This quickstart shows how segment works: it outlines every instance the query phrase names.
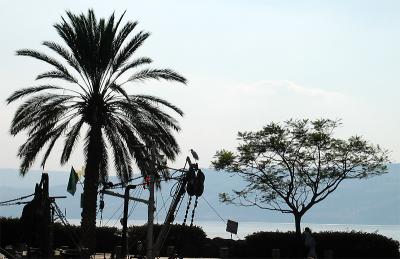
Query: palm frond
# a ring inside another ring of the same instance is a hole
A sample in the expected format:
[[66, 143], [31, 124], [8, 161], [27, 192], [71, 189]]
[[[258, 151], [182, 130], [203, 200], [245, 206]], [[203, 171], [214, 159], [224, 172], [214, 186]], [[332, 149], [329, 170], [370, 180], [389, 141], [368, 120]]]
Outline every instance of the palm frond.
[[34, 132], [35, 128], [37, 128], [47, 123], [54, 121], [59, 121], [61, 118], [56, 116], [61, 116], [67, 112], [66, 106], [60, 106], [60, 104], [74, 97], [69, 96], [64, 96], [47, 94], [45, 95], [35, 96], [29, 99], [19, 107], [13, 118], [10, 130], [11, 135], [15, 135], [22, 130], [28, 129], [30, 128], [29, 132]]
[[126, 46], [120, 49], [120, 50], [116, 56], [113, 63], [113, 71], [115, 71], [119, 68], [125, 64], [125, 63], [131, 56], [144, 42], [150, 35], [150, 33], [141, 31], [132, 38]]
[[60, 163], [65, 164], [69, 159], [72, 151], [75, 145], [79, 138], [79, 136], [80, 130], [84, 122], [82, 118], [79, 121], [72, 126], [70, 130], [66, 133], [66, 137]]
[[169, 102], [165, 100], [154, 96], [146, 95], [130, 95], [130, 98], [134, 99], [139, 98], [137, 99], [142, 99], [153, 102], [156, 104], [162, 104], [162, 105], [167, 107], [178, 113], [181, 117], [182, 116], [184, 115], [183, 111], [176, 106]]
[[49, 141], [62, 130], [66, 127], [66, 124], [62, 124], [55, 128], [56, 123], [51, 123], [44, 127], [33, 134], [31, 134], [26, 142], [19, 148], [18, 155], [22, 160], [20, 167], [20, 172], [23, 176], [32, 165], [41, 149], [45, 146], [45, 144]]
[[[137, 25], [139, 23], [136, 21], [134, 22], [128, 21], [121, 29], [118, 33], [119, 34], [116, 34], [117, 26], [115, 27], [114, 32], [114, 33], [116, 36], [114, 42], [114, 50], [118, 52], [125, 41], [128, 37], [131, 32], [132, 32]], [[119, 26], [120, 21], [116, 24]], [[122, 19], [122, 15], [121, 18], [119, 19]]]
[[118, 131], [117, 127], [114, 125], [115, 121], [108, 121], [108, 127], [105, 127], [105, 132], [108, 139], [111, 144], [114, 159], [114, 163], [116, 167], [117, 175], [118, 173], [119, 178], [125, 182], [127, 182], [131, 175], [132, 170], [131, 165], [131, 159], [125, 143], [122, 140], [122, 138]]
[[145, 69], [136, 73], [130, 77], [126, 82], [143, 81], [150, 79], [154, 79], [158, 80], [163, 79], [169, 81], [176, 81], [181, 83], [186, 84], [187, 80], [182, 76], [172, 70], [168, 69]]
[[53, 79], [62, 79], [68, 82], [74, 83], [78, 83], [77, 79], [74, 78], [69, 75], [64, 74], [62, 71], [54, 70], [56, 71], [51, 71], [40, 74], [36, 77], [36, 80], [44, 79], [48, 78]]
[[130, 62], [124, 66], [116, 73], [115, 78], [116, 79], [117, 79], [123, 74], [129, 70], [135, 68], [139, 67], [139, 66], [152, 63], [152, 60], [149, 58], [145, 57], [141, 57], [141, 58], [136, 59], [131, 62]]
[[22, 97], [45, 90], [59, 90], [64, 88], [52, 85], [39, 85], [41, 86], [36, 86], [32, 87], [24, 88], [20, 90], [15, 91], [11, 96], [6, 99], [8, 100], [6, 100], [8, 104]]
[[76, 72], [81, 73], [81, 69], [78, 62], [72, 54], [66, 49], [59, 44], [55, 43], [56, 42], [45, 41], [42, 43], [45, 47], [46, 46], [55, 52], [59, 55], [64, 58], [64, 60], [68, 62], [68, 64], [76, 70]]
[[65, 130], [68, 124], [68, 122], [65, 122], [62, 126], [55, 130], [52, 137], [51, 137], [49, 145], [43, 157], [41, 164], [42, 168], [44, 168], [48, 157], [50, 154], [56, 142]]
[[[120, 94], [125, 97], [125, 98], [128, 102], [130, 99], [129, 95], [127, 93], [121, 86], [114, 83], [110, 85], [108, 89], [110, 89], [111, 90], [108, 95], [104, 98], [106, 98], [106, 101], [114, 99], [110, 94], [113, 94], [111, 93], [116, 92]], [[107, 89], [104, 89], [103, 94], [104, 96]]]
[[69, 73], [67, 69], [59, 62], [53, 58], [50, 57], [45, 54], [39, 52], [34, 50], [24, 49], [16, 51], [18, 52], [15, 53], [20, 56], [27, 56], [32, 57], [39, 60], [43, 61], [53, 66], [58, 70], [65, 74], [67, 76], [71, 78], [71, 81], [75, 80], [74, 79]]

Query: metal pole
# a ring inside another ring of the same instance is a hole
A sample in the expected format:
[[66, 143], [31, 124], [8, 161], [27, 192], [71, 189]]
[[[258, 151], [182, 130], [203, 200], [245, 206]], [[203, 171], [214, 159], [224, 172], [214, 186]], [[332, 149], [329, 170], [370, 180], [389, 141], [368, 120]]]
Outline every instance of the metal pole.
[[166, 237], [169, 226], [174, 220], [174, 215], [177, 207], [182, 197], [185, 192], [184, 188], [186, 184], [187, 180], [185, 176], [184, 179], [180, 180], [178, 184], [178, 187], [173, 197], [174, 197], [167, 214], [163, 225], [161, 228], [156, 240], [154, 247], [154, 254], [155, 256], [159, 256], [160, 250], [165, 237]]
[[153, 235], [154, 213], [154, 195], [155, 173], [156, 167], [155, 162], [156, 164], [155, 157], [155, 148], [154, 145], [151, 149], [151, 159], [150, 178], [149, 195], [148, 214], [147, 235], [147, 259], [154, 259], [153, 252]]
[[122, 222], [123, 227], [122, 230], [122, 255], [124, 259], [128, 253], [128, 245], [127, 230], [128, 210], [129, 201], [130, 195], [130, 190], [136, 188], [136, 186], [134, 185], [129, 185], [125, 188], [124, 201], [124, 210]]

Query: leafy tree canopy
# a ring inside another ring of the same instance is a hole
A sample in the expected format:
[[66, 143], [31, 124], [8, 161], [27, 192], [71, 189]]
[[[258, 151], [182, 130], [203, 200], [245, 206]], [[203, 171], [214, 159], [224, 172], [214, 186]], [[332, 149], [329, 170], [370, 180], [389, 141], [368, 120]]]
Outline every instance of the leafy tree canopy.
[[220, 199], [224, 202], [237, 204], [245, 206], [256, 206], [263, 209], [279, 211], [283, 213], [291, 213], [295, 216], [296, 230], [299, 234], [301, 217], [313, 206], [320, 202], [337, 189], [341, 182], [346, 179], [359, 179], [384, 174], [387, 170], [386, 166], [388, 162], [388, 152], [377, 145], [373, 145], [359, 136], [352, 136], [346, 140], [335, 138], [333, 134], [335, 129], [340, 125], [340, 121], [327, 119], [309, 120], [291, 120], [281, 123], [271, 123], [265, 126], [262, 130], [254, 132], [238, 132], [238, 138], [240, 142], [236, 153], [225, 150], [217, 151], [215, 159], [212, 163], [215, 169], [223, 170], [240, 175], [247, 184], [242, 190], [233, 190], [233, 196], [226, 193], [220, 193]]

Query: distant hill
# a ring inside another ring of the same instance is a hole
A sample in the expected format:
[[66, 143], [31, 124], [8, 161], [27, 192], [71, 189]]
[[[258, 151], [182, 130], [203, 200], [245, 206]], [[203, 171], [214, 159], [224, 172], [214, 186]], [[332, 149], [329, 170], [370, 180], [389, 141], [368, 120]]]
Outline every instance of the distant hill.
[[[389, 168], [389, 174], [365, 180], [352, 180], [344, 181], [337, 191], [315, 207], [305, 216], [303, 222], [339, 224], [374, 224], [378, 225], [395, 224], [400, 224], [400, 164], [391, 164]], [[244, 184], [240, 177], [232, 177], [225, 173], [204, 168], [206, 179], [204, 197], [199, 199], [199, 204], [196, 210], [196, 220], [211, 221], [219, 220], [218, 216], [206, 201], [224, 218], [229, 218], [240, 221], [293, 222], [292, 216], [254, 208], [246, 208], [222, 204], [218, 200], [218, 192], [228, 192]], [[0, 169], [0, 201], [6, 200], [33, 193], [34, 189], [34, 183], [39, 182], [41, 171], [31, 171], [24, 177], [20, 177], [16, 169]], [[73, 196], [66, 192], [69, 172], [49, 172], [50, 182], [50, 193], [54, 196], [64, 195], [68, 198], [58, 200], [59, 207], [66, 211], [67, 217], [73, 219], [79, 219], [81, 210], [79, 206], [81, 189], [79, 185], [77, 193]], [[106, 206], [103, 215], [103, 219], [113, 218], [118, 219], [121, 215], [122, 199], [106, 196], [105, 201]], [[174, 182], [164, 183], [161, 193], [157, 194], [157, 207], [160, 212], [156, 217], [160, 222], [164, 218], [165, 210], [162, 205], [165, 200], [169, 207], [170, 190]], [[0, 210], [0, 216], [20, 217], [22, 206], [2, 206]], [[144, 205], [138, 204], [129, 218], [143, 220], [147, 218], [147, 211]], [[177, 222], [182, 221], [188, 200], [184, 199], [177, 217]], [[136, 196], [141, 192], [141, 197], [146, 198], [148, 192], [138, 188], [131, 193]], [[111, 182], [118, 182], [116, 177], [110, 177]], [[192, 209], [190, 209], [189, 216], [191, 215]], [[123, 193], [123, 189], [118, 191]]]

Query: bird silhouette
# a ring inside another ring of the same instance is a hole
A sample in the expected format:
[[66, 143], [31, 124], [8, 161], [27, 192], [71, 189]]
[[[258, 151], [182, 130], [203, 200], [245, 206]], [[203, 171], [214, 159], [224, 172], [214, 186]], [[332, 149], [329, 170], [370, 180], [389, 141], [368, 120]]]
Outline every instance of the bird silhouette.
[[196, 152], [192, 149], [190, 149], [190, 151], [193, 157], [196, 161], [200, 159], [199, 158]]

